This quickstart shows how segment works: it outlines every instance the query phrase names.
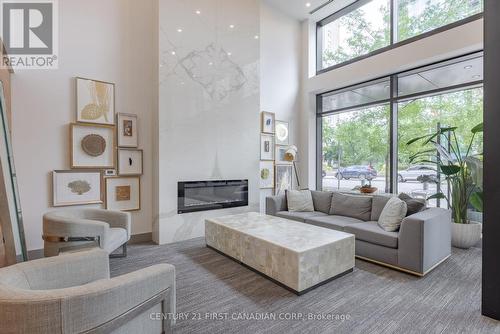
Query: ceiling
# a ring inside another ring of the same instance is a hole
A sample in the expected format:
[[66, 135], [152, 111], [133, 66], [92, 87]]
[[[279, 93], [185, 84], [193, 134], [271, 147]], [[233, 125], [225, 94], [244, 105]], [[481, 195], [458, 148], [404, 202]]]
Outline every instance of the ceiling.
[[[309, 13], [320, 7], [325, 4], [333, 1], [331, 0], [265, 0], [265, 2], [288, 15], [293, 17], [299, 20], [303, 20], [309, 18]], [[309, 7], [306, 6], [306, 3], [310, 3]]]

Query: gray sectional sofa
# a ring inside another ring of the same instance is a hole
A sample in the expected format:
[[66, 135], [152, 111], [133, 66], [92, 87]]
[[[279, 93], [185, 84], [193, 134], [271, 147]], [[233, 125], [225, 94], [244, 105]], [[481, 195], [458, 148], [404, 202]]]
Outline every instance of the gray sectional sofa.
[[[352, 194], [312, 191], [314, 212], [290, 212], [287, 208], [287, 201], [285, 195], [269, 197], [266, 200], [266, 214], [327, 228], [354, 234], [356, 238], [356, 257], [374, 262], [416, 275], [423, 276], [449, 257], [451, 253], [451, 214], [449, 210], [438, 208], [427, 208], [404, 218], [399, 231], [395, 232], [387, 232], [378, 226], [377, 222], [384, 207], [390, 197], [383, 195], [352, 195]], [[331, 209], [336, 206], [336, 210]]]

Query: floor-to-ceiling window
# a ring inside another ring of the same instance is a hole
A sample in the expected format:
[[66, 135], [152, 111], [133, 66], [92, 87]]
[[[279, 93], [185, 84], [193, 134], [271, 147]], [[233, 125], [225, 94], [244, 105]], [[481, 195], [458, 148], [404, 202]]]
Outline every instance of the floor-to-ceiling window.
[[[439, 175], [435, 165], [426, 161], [436, 161], [432, 143], [427, 144], [423, 147], [419, 145], [407, 146], [406, 143], [412, 139], [425, 134], [435, 132], [440, 128], [452, 126], [457, 128], [456, 132], [463, 154], [467, 151], [467, 143], [471, 140], [472, 134], [471, 129], [476, 125], [482, 122], [483, 89], [479, 87], [414, 99], [398, 103], [398, 172], [397, 176], [398, 184], [397, 191], [407, 193], [415, 197], [427, 198], [440, 191], [448, 195], [448, 182], [442, 182], [444, 177]], [[431, 150], [431, 154], [422, 156], [421, 161], [410, 162], [410, 158], [418, 152], [427, 149]], [[472, 155], [482, 153], [482, 146], [481, 137], [476, 137], [477, 141], [473, 147]], [[441, 204], [436, 200], [431, 200], [430, 204], [435, 207]]]
[[388, 49], [421, 37], [425, 34], [429, 34], [477, 19], [482, 16], [484, 0], [358, 0], [317, 23], [317, 71], [320, 72], [329, 70], [368, 55]]
[[[457, 138], [463, 152], [467, 150], [466, 146], [472, 136], [471, 129], [483, 120], [482, 103], [483, 99], [482, 80], [482, 53], [477, 53], [397, 74], [371, 82], [331, 92], [318, 96], [318, 130], [321, 134], [318, 138], [318, 163], [320, 170], [318, 177], [318, 187], [326, 190], [339, 189], [349, 190], [367, 183], [378, 188], [382, 192], [404, 192], [416, 197], [426, 198], [440, 191], [446, 194], [448, 190], [448, 184], [432, 162], [438, 158], [431, 142], [425, 145], [406, 145], [411, 139], [436, 132], [439, 127], [457, 127]], [[478, 136], [472, 148], [472, 153], [480, 155], [482, 151], [482, 137]], [[410, 159], [415, 153], [429, 148], [429, 153], [416, 160]], [[432, 200], [429, 204], [433, 206], [447, 206], [445, 201]], [[436, 140], [448, 140], [444, 137]], [[390, 161], [397, 161], [392, 166]]]
[[375, 184], [384, 190], [388, 190], [387, 186], [388, 174], [390, 114], [390, 106], [389, 102], [390, 94], [390, 83], [388, 79], [383, 79], [378, 81], [355, 86], [328, 94], [322, 95], [318, 100], [321, 106], [322, 156], [322, 189], [351, 188], [368, 183]]

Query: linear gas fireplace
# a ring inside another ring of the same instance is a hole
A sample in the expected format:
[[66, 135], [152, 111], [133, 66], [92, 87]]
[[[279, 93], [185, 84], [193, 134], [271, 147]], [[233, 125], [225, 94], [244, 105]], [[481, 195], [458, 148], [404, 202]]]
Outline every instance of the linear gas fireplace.
[[248, 180], [222, 180], [218, 181], [200, 181], [178, 182], [178, 214], [200, 211], [213, 210], [227, 208], [248, 206]]

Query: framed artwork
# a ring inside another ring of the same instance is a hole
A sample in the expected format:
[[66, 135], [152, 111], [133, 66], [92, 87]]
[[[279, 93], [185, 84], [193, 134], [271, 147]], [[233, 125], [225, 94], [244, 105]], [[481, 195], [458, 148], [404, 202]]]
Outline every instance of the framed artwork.
[[143, 175], [143, 150], [131, 149], [124, 149], [120, 148], [118, 151], [118, 175], [122, 176], [123, 175]]
[[262, 112], [261, 115], [261, 131], [262, 133], [273, 134], [275, 133], [275, 115], [274, 113], [266, 112]]
[[272, 161], [261, 161], [260, 164], [260, 176], [259, 174], [260, 182], [260, 189], [273, 189], [274, 187], [274, 162]]
[[137, 115], [131, 114], [127, 114], [119, 113], [117, 116], [118, 147], [134, 148], [138, 147], [138, 129], [137, 125], [138, 119]]
[[285, 191], [288, 190], [292, 189], [292, 175], [293, 171], [291, 165], [276, 165], [275, 168], [275, 180], [276, 178], [275, 187], [275, 195], [280, 195], [285, 194]]
[[110, 125], [114, 125], [115, 117], [115, 85], [112, 83], [76, 77], [76, 84], [77, 116], [77, 122], [101, 124]]
[[71, 169], [86, 168], [115, 169], [115, 126], [82, 124], [74, 123], [70, 125], [70, 147]]
[[260, 153], [260, 159], [263, 160], [274, 160], [274, 137], [273, 135], [265, 134], [261, 134]]
[[53, 207], [92, 204], [102, 204], [102, 175], [100, 171], [87, 171], [65, 170], [57, 170], [52, 172], [53, 186]]
[[140, 210], [140, 177], [110, 177], [105, 179], [106, 187], [106, 209], [112, 210], [131, 211], [136, 211]]
[[287, 146], [280, 145], [276, 145], [275, 148], [275, 158], [276, 164], [288, 165], [292, 165], [293, 163], [294, 162], [286, 161], [285, 158], [285, 154], [289, 147]]
[[280, 121], [276, 121], [275, 135], [276, 139], [276, 145], [289, 145], [289, 124], [288, 122]]

